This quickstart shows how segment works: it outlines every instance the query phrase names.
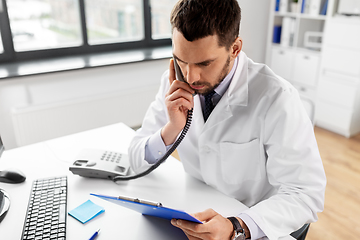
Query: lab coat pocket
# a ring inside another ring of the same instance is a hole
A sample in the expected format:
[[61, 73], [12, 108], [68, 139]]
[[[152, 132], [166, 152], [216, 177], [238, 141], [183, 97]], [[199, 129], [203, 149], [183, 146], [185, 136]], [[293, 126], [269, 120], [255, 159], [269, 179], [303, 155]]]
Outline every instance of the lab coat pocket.
[[223, 177], [225, 182], [229, 184], [240, 184], [244, 181], [248, 181], [250, 180], [255, 181], [261, 179], [261, 169], [259, 165], [260, 161], [260, 154], [259, 139], [255, 139], [249, 142], [245, 143], [224, 142], [220, 143], [221, 159], [221, 168]]

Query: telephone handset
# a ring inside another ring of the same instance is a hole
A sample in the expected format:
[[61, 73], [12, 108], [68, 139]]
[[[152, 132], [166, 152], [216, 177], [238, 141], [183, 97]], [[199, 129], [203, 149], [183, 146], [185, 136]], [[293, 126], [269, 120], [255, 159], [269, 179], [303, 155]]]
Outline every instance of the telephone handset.
[[178, 64], [176, 59], [174, 58], [173, 57], [174, 66], [177, 80], [179, 80], [185, 82], [182, 72]]
[[[163, 156], [158, 161], [145, 171], [138, 174], [127, 176], [129, 166], [125, 164], [129, 161], [120, 161], [120, 164], [116, 163], [106, 163], [102, 162], [95, 157], [88, 156], [82, 159], [78, 158], [69, 169], [75, 174], [86, 177], [90, 177], [105, 178], [113, 180], [114, 182], [130, 180], [142, 177], [150, 173], [163, 163], [175, 150], [181, 142], [185, 136], [191, 124], [192, 118], [193, 109], [188, 111], [186, 123], [179, 137]], [[182, 73], [174, 57], [174, 64], [176, 76], [178, 80], [184, 81]], [[93, 150], [86, 150], [88, 155], [93, 155], [91, 156], [102, 154], [99, 152], [89, 153]], [[127, 158], [127, 154], [122, 154], [122, 158]]]

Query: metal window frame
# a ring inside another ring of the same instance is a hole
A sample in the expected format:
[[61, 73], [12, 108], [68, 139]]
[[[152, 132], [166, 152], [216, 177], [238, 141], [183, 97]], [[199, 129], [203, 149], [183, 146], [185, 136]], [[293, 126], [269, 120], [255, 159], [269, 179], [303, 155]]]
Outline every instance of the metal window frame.
[[0, 0], [3, 6], [3, 10], [0, 14], [0, 26], [2, 42], [3, 42], [4, 52], [0, 54], [0, 63], [20, 62], [24, 61], [71, 56], [114, 51], [136, 49], [143, 49], [164, 46], [171, 46], [171, 39], [158, 39], [156, 40], [152, 39], [151, 20], [151, 9], [150, 0], [143, 0], [144, 32], [144, 39], [139, 41], [112, 43], [93, 45], [89, 45], [87, 33], [85, 11], [85, 0], [79, 0], [80, 19], [83, 45], [72, 47], [56, 48], [48, 49], [19, 52], [15, 52], [12, 36], [6, 2], [6, 0]]
[[3, 45], [4, 52], [0, 54], [0, 62], [5, 62], [10, 61], [10, 60], [15, 58], [14, 53], [15, 53], [12, 38], [9, 19], [8, 16], [7, 5], [5, 0], [0, 0], [2, 5], [2, 11], [0, 11], [0, 22], [1, 38]]

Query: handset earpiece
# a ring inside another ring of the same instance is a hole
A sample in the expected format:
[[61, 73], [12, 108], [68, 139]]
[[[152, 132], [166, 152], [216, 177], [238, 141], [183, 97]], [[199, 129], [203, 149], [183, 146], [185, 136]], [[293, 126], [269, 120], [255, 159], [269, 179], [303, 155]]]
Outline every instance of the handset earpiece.
[[[177, 80], [185, 82], [183, 74], [179, 66], [175, 57], [173, 57], [174, 67]], [[193, 95], [193, 97], [198, 93], [195, 93], [191, 95]]]
[[174, 66], [177, 80], [185, 82], [184, 77], [175, 57], [173, 57]]

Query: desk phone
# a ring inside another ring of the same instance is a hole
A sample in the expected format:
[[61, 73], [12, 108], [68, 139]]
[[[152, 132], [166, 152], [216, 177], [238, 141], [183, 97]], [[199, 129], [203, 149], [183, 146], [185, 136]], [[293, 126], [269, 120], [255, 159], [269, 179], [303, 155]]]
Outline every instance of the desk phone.
[[85, 177], [112, 179], [116, 176], [126, 176], [128, 173], [130, 168], [129, 164], [128, 155], [122, 153], [102, 150], [96, 149], [83, 149], [76, 158], [73, 164], [68, 168], [73, 173]]

